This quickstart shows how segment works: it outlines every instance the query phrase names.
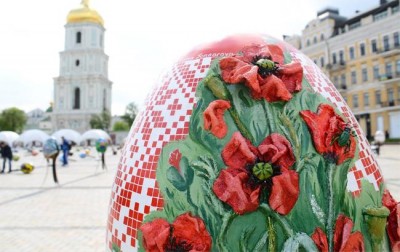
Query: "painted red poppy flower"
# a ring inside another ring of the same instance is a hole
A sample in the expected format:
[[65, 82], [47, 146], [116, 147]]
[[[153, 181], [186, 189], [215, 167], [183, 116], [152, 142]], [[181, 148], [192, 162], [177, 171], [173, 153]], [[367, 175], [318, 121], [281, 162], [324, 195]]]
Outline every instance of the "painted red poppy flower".
[[292, 97], [292, 93], [300, 91], [302, 87], [303, 69], [300, 63], [294, 62], [288, 64], [284, 64], [284, 58], [282, 49], [275, 45], [254, 45], [243, 48], [242, 55], [237, 55], [230, 57], [222, 58], [220, 61], [221, 76], [224, 81], [230, 84], [235, 84], [244, 83], [251, 91], [252, 97], [256, 99], [265, 98], [268, 102], [283, 101], [289, 101]]
[[179, 172], [180, 170], [180, 163], [182, 156], [182, 155], [179, 150], [180, 149], [178, 149], [174, 150], [174, 151], [170, 153], [169, 160], [169, 164], [176, 168]]
[[241, 214], [254, 211], [259, 207], [261, 193], [265, 191], [269, 194], [268, 201], [270, 207], [279, 213], [284, 215], [289, 213], [294, 206], [299, 195], [299, 181], [298, 174], [294, 171], [288, 169], [293, 165], [295, 161], [292, 149], [286, 138], [279, 134], [274, 133], [269, 136], [257, 147], [254, 146], [238, 132], [235, 132], [230, 140], [224, 148], [221, 155], [224, 162], [228, 167], [221, 171], [213, 186], [213, 191], [220, 200], [231, 206], [236, 213]]
[[223, 100], [215, 100], [209, 104], [203, 115], [204, 119], [204, 127], [205, 129], [210, 131], [217, 137], [221, 139], [222, 138], [227, 134], [228, 130], [228, 128], [223, 118], [225, 110], [229, 109], [231, 107], [230, 102]]
[[347, 125], [340, 116], [336, 114], [332, 106], [325, 104], [320, 104], [317, 110], [317, 114], [309, 110], [304, 110], [300, 112], [300, 114], [307, 125], [313, 139], [314, 146], [318, 153], [322, 154], [325, 157], [339, 165], [349, 158], [353, 158], [356, 150], [356, 141], [353, 135], [351, 127]]
[[202, 219], [193, 216], [189, 213], [184, 213], [176, 218], [174, 222], [170, 225], [165, 219], [156, 219], [150, 222], [143, 224], [140, 228], [143, 235], [143, 245], [145, 250], [150, 252], [177, 251], [184, 251], [203, 252], [210, 251], [212, 242], [211, 238]]
[[386, 189], [384, 192], [382, 199], [382, 204], [389, 209], [390, 213], [388, 218], [387, 221], [387, 227], [386, 227], [392, 249], [392, 251], [400, 251], [400, 203], [393, 199], [393, 198], [389, 191]]
[[[334, 232], [334, 237], [333, 241], [334, 247], [333, 251], [337, 252], [358, 251], [365, 251], [363, 238], [362, 233], [358, 231], [351, 233], [354, 225], [352, 220], [344, 215], [340, 214], [337, 219]], [[318, 227], [311, 236], [312, 240], [313, 240], [320, 252], [327, 252], [329, 248], [326, 234]]]
[[165, 244], [168, 242], [168, 239], [170, 235], [170, 225], [166, 220], [162, 219], [156, 219], [151, 222], [145, 224], [140, 227], [141, 232], [142, 230], [143, 238], [143, 245], [146, 250], [147, 251], [151, 252], [164, 251]]

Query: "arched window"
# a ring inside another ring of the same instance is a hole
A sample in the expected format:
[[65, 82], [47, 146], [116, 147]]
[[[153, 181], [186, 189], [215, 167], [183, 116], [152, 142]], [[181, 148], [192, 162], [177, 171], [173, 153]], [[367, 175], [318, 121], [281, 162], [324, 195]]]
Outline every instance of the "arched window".
[[80, 109], [80, 90], [77, 86], [77, 88], [75, 88], [74, 93], [74, 98], [73, 109]]
[[75, 65], [78, 66], [80, 65], [80, 62], [78, 58], [75, 62]]
[[76, 43], [81, 43], [81, 32], [77, 32], [76, 35]]
[[103, 109], [104, 111], [107, 107], [106, 106], [106, 89], [104, 89], [103, 92]]

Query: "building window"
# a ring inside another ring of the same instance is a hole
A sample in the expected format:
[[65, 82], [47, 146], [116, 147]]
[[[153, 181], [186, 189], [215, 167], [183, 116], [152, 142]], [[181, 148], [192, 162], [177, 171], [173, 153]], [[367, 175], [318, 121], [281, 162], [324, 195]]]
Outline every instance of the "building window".
[[103, 45], [103, 37], [101, 34], [99, 38], [99, 44], [101, 48]]
[[387, 89], [388, 98], [389, 106], [394, 106], [394, 93], [393, 88], [388, 88], [390, 89]]
[[389, 36], [386, 35], [383, 37], [384, 51], [388, 51], [390, 50], [389, 41]]
[[96, 30], [92, 30], [91, 35], [91, 44], [92, 46], [96, 46], [97, 38], [98, 38]]
[[75, 62], [75, 66], [79, 66], [80, 64], [80, 62], [78, 58]]
[[350, 47], [349, 49], [349, 53], [350, 59], [354, 59], [355, 57], [354, 51], [354, 47]]
[[377, 52], [377, 42], [374, 38], [374, 40], [371, 40], [371, 48], [373, 53]]
[[322, 57], [321, 56], [320, 61], [321, 67], [324, 67], [324, 58]]
[[354, 29], [361, 26], [361, 22], [359, 21], [354, 23], [353, 23], [349, 25], [349, 30], [353, 30]]
[[383, 11], [374, 15], [373, 18], [374, 21], [377, 21], [385, 18], [386, 16], [387, 18], [388, 13], [386, 9], [385, 11]]
[[376, 104], [379, 105], [381, 104], [381, 94], [380, 90], [376, 90], [378, 91], [375, 91], [375, 94]]
[[73, 109], [80, 109], [80, 90], [77, 86], [77, 88], [75, 88], [74, 93], [74, 100]]
[[344, 86], [345, 88], [346, 84], [346, 74], [342, 74], [341, 76], [340, 74], [340, 83], [342, 86], [343, 87]]
[[335, 80], [333, 82], [335, 87], [337, 88], [339, 85], [338, 80], [338, 76], [334, 76], [333, 80]]
[[368, 73], [367, 68], [363, 68], [362, 71], [362, 81], [364, 82], [368, 81]]
[[106, 110], [107, 109], [106, 104], [106, 100], [107, 96], [106, 98], [107, 93], [105, 88], [103, 91], [103, 110]]
[[357, 71], [351, 71], [351, 80], [352, 84], [356, 84], [357, 83], [356, 72]]
[[322, 41], [324, 41], [324, 34], [321, 34], [320, 39]]
[[81, 32], [77, 32], [76, 35], [76, 43], [79, 43], [77, 44], [81, 43]]
[[392, 65], [389, 61], [387, 64], [386, 62], [385, 69], [386, 73], [386, 77], [390, 79], [393, 77], [392, 74]]
[[397, 98], [399, 102], [400, 100], [400, 89], [398, 86], [397, 91]]
[[357, 95], [353, 95], [353, 108], [358, 108], [358, 96]]
[[342, 50], [340, 51], [339, 52], [339, 62], [340, 64], [344, 64], [344, 54]]
[[396, 75], [399, 76], [400, 74], [400, 60], [397, 60], [396, 65]]
[[308, 38], [306, 44], [308, 46], [310, 46], [310, 42]]
[[379, 65], [375, 65], [373, 68], [373, 78], [375, 79], [379, 79]]
[[394, 47], [399, 47], [400, 45], [400, 41], [399, 32], [395, 32], [393, 35], [394, 43]]
[[317, 37], [314, 37], [313, 39], [313, 43], [316, 44], [317, 42]]
[[364, 93], [364, 106], [367, 107], [369, 106], [369, 94], [368, 93]]
[[366, 44], [362, 43], [360, 45], [360, 56], [365, 56], [365, 45]]
[[337, 53], [333, 53], [332, 56], [332, 63], [335, 64], [337, 63], [336, 54]]

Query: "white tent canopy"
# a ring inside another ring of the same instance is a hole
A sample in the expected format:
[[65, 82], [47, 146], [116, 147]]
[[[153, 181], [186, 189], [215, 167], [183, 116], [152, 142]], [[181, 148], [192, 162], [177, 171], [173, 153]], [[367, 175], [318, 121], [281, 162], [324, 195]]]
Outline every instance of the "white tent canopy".
[[35, 142], [39, 142], [43, 144], [50, 136], [48, 134], [41, 130], [35, 129], [31, 129], [25, 131], [20, 135], [18, 139], [14, 140], [17, 142], [22, 142], [24, 146], [28, 144], [30, 144], [35, 141]]
[[61, 143], [61, 137], [64, 137], [66, 140], [76, 142], [74, 143], [79, 144], [81, 141], [81, 134], [78, 132], [74, 130], [70, 129], [60, 129], [53, 133], [52, 136], [55, 137], [58, 143]]
[[0, 142], [5, 142], [9, 145], [12, 146], [13, 142], [17, 139], [18, 139], [20, 135], [15, 132], [11, 131], [1, 131], [0, 134]]
[[108, 134], [108, 133], [103, 130], [99, 129], [92, 129], [83, 133], [81, 137], [81, 141], [92, 140], [96, 140], [100, 138], [105, 138], [103, 139], [111, 140], [111, 138]]

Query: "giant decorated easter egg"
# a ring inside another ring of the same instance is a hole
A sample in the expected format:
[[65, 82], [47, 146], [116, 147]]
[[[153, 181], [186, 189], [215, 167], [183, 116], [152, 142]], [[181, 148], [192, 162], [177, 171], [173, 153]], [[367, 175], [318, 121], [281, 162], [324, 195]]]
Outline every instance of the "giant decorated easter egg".
[[46, 159], [47, 158], [51, 158], [55, 156], [53, 155], [57, 155], [59, 151], [59, 147], [57, 141], [54, 137], [49, 137], [45, 142], [43, 146], [43, 153]]
[[103, 138], [100, 138], [96, 140], [96, 150], [100, 153], [105, 153], [105, 152], [107, 148], [108, 144], [107, 140]]
[[145, 106], [135, 121], [123, 149], [111, 195], [107, 228], [107, 246], [110, 251], [295, 251], [301, 249], [308, 251], [381, 251], [399, 246], [397, 203], [385, 189], [379, 168], [366, 139], [350, 109], [332, 83], [308, 57], [286, 43], [265, 35], [235, 35], [216, 42], [200, 46], [182, 57], [160, 80], [157, 87], [148, 96]]

